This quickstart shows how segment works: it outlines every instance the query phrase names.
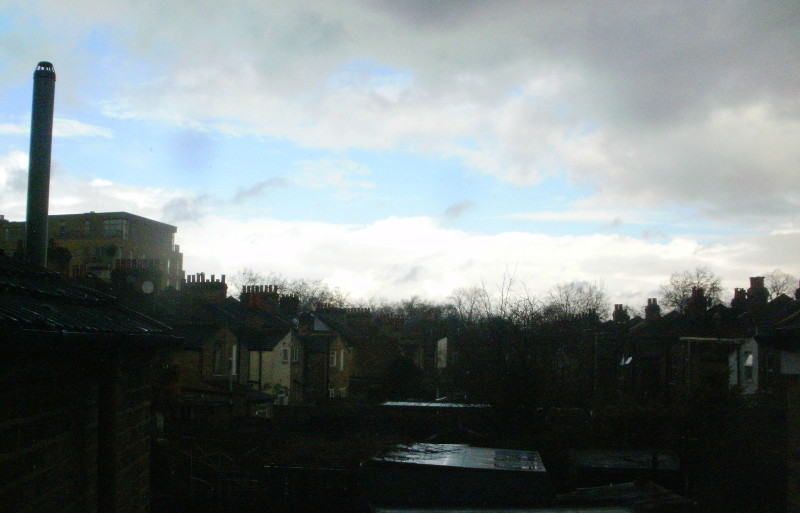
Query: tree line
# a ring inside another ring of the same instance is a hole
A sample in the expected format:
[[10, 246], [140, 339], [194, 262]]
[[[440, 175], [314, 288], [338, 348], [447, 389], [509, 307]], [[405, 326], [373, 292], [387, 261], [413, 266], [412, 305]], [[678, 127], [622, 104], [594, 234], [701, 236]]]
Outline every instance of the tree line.
[[[603, 282], [571, 281], [556, 284], [540, 298], [531, 294], [524, 283], [519, 283], [513, 273], [506, 273], [500, 284], [493, 289], [484, 284], [457, 288], [442, 302], [426, 300], [417, 296], [397, 301], [388, 301], [380, 298], [352, 300], [346, 292], [337, 287], [331, 287], [320, 279], [290, 278], [274, 272], [263, 273], [246, 268], [235, 274], [231, 280], [232, 292], [235, 296], [244, 286], [269, 284], [277, 286], [281, 293], [298, 297], [301, 310], [312, 310], [319, 306], [342, 307], [368, 307], [375, 313], [414, 318], [424, 312], [423, 317], [454, 317], [463, 322], [472, 322], [483, 319], [500, 318], [515, 322], [565, 319], [583, 315], [596, 315], [601, 321], [608, 318], [611, 304]], [[659, 304], [667, 310], [683, 310], [694, 288], [701, 288], [712, 305], [730, 301], [724, 294], [721, 277], [709, 267], [702, 266], [694, 269], [675, 272], [659, 287]], [[782, 294], [793, 296], [798, 286], [798, 278], [777, 268], [776, 270], [764, 274], [766, 286], [772, 298]], [[643, 306], [624, 305], [624, 309], [634, 315], [643, 315]]]

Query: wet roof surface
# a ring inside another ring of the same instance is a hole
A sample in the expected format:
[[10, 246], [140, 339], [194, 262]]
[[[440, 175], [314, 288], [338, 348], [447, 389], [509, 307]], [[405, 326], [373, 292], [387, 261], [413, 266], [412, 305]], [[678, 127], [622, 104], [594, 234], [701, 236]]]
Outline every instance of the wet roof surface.
[[488, 408], [491, 406], [487, 404], [450, 403], [446, 402], [425, 402], [403, 401], [388, 401], [380, 404], [381, 406], [394, 407], [423, 408]]
[[374, 513], [632, 513], [636, 510], [626, 507], [580, 507], [558, 508], [393, 508], [379, 507], [374, 509]]
[[461, 444], [435, 444], [420, 443], [402, 447], [376, 460], [387, 462], [478, 469], [547, 472], [538, 453], [530, 451], [474, 447]]

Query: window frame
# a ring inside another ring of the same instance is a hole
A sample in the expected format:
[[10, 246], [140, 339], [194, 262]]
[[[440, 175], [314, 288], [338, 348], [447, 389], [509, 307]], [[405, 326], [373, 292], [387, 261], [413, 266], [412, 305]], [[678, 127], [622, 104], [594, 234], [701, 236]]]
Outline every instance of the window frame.
[[110, 218], [103, 220], [103, 238], [122, 238], [123, 240], [127, 240], [129, 236], [129, 223], [127, 219], [121, 218]]
[[753, 381], [755, 373], [755, 361], [754, 354], [748, 351], [743, 354], [743, 379], [746, 381]]

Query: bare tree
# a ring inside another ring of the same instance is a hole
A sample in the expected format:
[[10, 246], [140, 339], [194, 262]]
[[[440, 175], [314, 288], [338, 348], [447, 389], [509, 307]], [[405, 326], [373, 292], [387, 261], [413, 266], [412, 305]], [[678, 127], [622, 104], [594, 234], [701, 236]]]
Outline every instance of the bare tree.
[[492, 311], [491, 298], [485, 288], [476, 286], [475, 286], [454, 289], [448, 299], [450, 304], [456, 313], [460, 321], [467, 323], [476, 322], [481, 319], [488, 317]]
[[576, 281], [557, 284], [549, 291], [542, 313], [545, 317], [556, 318], [565, 318], [588, 314], [595, 314], [602, 319], [607, 317], [610, 305], [602, 283], [591, 283], [583, 281]]
[[664, 306], [678, 310], [682, 310], [686, 305], [688, 298], [691, 296], [693, 287], [702, 288], [704, 292], [705, 297], [710, 298], [712, 304], [717, 304], [721, 303], [720, 296], [722, 292], [722, 285], [721, 278], [717, 275], [707, 266], [702, 266], [690, 271], [676, 272], [672, 274], [666, 283], [660, 286], [661, 302]]
[[781, 294], [793, 295], [798, 285], [798, 279], [794, 276], [780, 270], [779, 268], [773, 271], [765, 274], [765, 284], [772, 297], [776, 297]]
[[228, 283], [229, 287], [229, 294], [235, 297], [238, 297], [242, 289], [247, 286], [258, 285], [271, 284], [273, 283], [267, 281], [267, 276], [251, 268], [244, 268], [236, 273], [230, 278]]
[[345, 307], [349, 305], [348, 294], [337, 287], [331, 287], [319, 279], [301, 279], [286, 280], [280, 287], [282, 293], [287, 294], [294, 295], [299, 298], [301, 310], [311, 310], [319, 306], [341, 307]]
[[347, 294], [336, 287], [331, 287], [318, 278], [313, 280], [300, 278], [290, 280], [281, 274], [272, 272], [265, 274], [246, 267], [234, 275], [230, 280], [231, 295], [238, 296], [245, 286], [256, 285], [275, 285], [281, 294], [298, 296], [301, 310], [312, 310], [318, 306], [346, 307], [349, 303]]

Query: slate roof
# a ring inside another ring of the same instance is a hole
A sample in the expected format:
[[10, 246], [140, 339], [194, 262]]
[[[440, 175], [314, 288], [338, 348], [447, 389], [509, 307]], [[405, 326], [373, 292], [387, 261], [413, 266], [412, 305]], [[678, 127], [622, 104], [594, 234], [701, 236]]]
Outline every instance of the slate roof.
[[282, 332], [272, 334], [266, 333], [246, 333], [240, 338], [240, 342], [250, 350], [253, 351], [272, 351], [278, 343], [286, 337], [290, 330], [287, 329]]
[[34, 332], [47, 332], [64, 336], [71, 334], [93, 334], [126, 335], [148, 337], [170, 337], [171, 331], [169, 327], [153, 319], [124, 306], [114, 297], [93, 289], [76, 284], [64, 279], [57, 273], [45, 269], [32, 267], [5, 256], [0, 256], [0, 329]]

